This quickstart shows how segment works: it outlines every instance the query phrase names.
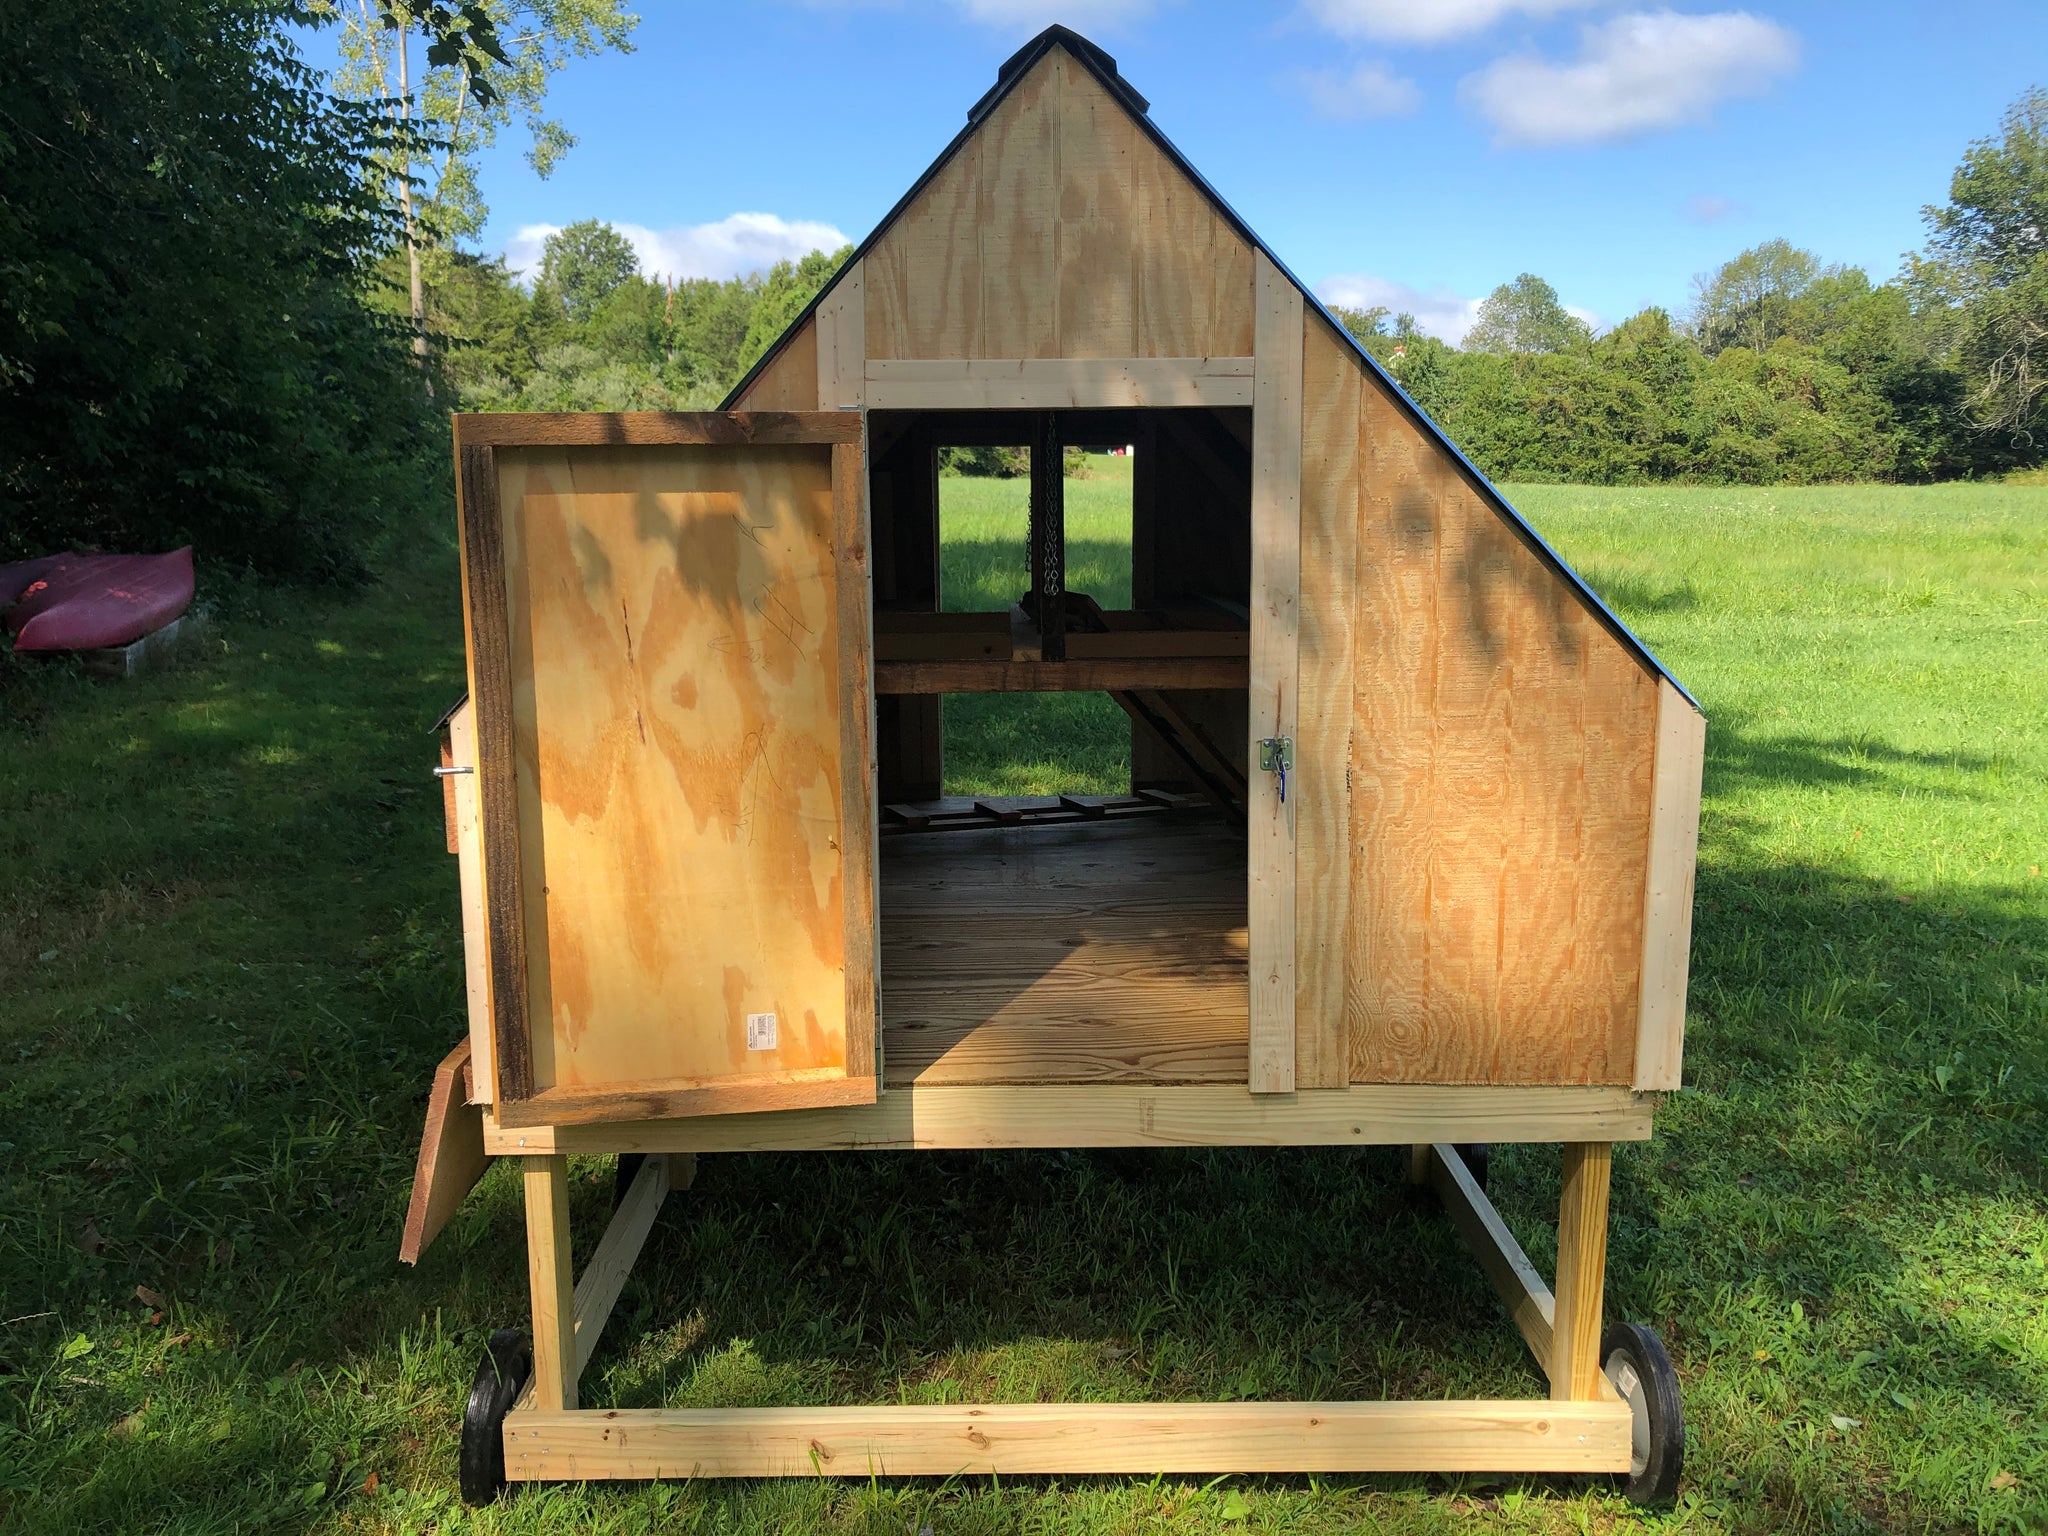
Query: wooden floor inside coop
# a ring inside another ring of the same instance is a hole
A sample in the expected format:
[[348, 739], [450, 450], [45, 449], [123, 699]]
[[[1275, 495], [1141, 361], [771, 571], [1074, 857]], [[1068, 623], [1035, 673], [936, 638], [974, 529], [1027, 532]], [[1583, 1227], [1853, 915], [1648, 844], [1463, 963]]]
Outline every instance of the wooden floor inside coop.
[[999, 826], [882, 838], [880, 859], [881, 993], [884, 1080], [888, 1086], [1007, 1083], [1244, 1083], [1248, 1059], [1246, 842], [1212, 815], [1158, 815], [1062, 824]]

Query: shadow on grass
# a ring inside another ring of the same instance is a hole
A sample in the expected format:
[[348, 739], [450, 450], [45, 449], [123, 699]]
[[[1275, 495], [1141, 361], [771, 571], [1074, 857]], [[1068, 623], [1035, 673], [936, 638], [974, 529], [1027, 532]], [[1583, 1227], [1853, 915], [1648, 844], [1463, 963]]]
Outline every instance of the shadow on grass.
[[1953, 785], [1929, 784], [1926, 772], [1981, 773], [1995, 766], [1995, 758], [1976, 753], [1919, 751], [1896, 747], [1869, 731], [1827, 737], [1770, 730], [1771, 720], [1760, 712], [1718, 707], [1710, 716], [1705, 767], [1707, 797], [1744, 785], [1767, 787], [1787, 785], [1817, 786], [1854, 785], [1906, 788], [1944, 798], [1985, 799], [1985, 794]]

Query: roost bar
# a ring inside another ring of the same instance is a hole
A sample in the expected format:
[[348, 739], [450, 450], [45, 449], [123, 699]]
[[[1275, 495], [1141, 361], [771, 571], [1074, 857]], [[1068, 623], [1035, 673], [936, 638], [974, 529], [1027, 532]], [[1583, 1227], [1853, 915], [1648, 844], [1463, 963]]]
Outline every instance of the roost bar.
[[[1101, 49], [1055, 26], [1011, 58], [955, 140], [715, 413], [456, 417], [470, 699], [450, 716], [443, 765], [464, 910], [471, 1033], [437, 1075], [405, 1245], [416, 1259], [492, 1156], [524, 1159], [533, 1328], [494, 1337], [464, 1421], [464, 1495], [491, 1498], [507, 1479], [1346, 1470], [1612, 1471], [1642, 1500], [1670, 1495], [1684, 1447], [1675, 1376], [1653, 1333], [1601, 1315], [1611, 1144], [1648, 1137], [1656, 1096], [1679, 1085], [1704, 722], [1693, 700], [1178, 155]], [[577, 1379], [660, 1205], [704, 1153], [736, 1150], [1404, 1144], [1491, 1278], [1551, 1384], [1548, 1400], [579, 1411]], [[1107, 692], [1132, 722], [1132, 784], [1120, 795], [945, 799], [940, 697], [951, 692]], [[939, 450], [989, 444], [1030, 448], [1029, 586], [1005, 612], [940, 611]], [[1106, 442], [1133, 447], [1131, 607], [1068, 586], [1061, 450]], [[1566, 1163], [1555, 1290], [1542, 1281], [1485, 1197], [1486, 1145], [1560, 1142]], [[567, 1227], [567, 1156], [620, 1153], [625, 1197], [577, 1281]]]

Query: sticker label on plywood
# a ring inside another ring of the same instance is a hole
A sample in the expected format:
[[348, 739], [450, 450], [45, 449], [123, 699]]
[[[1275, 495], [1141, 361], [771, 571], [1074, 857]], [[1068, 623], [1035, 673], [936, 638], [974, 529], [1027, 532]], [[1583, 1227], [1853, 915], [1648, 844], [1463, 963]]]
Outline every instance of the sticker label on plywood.
[[746, 1018], [747, 1049], [751, 1051], [773, 1050], [777, 1048], [777, 1016], [774, 1012], [748, 1014]]

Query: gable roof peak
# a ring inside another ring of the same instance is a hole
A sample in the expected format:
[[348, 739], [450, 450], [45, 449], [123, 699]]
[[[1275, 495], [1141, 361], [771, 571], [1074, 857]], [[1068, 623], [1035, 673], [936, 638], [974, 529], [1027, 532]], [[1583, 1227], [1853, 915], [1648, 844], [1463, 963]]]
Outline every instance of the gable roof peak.
[[1149, 113], [1149, 101], [1119, 75], [1116, 59], [1086, 37], [1063, 25], [1053, 23], [1009, 57], [999, 68], [996, 83], [968, 110], [967, 121], [971, 125], [977, 122], [1054, 46], [1061, 47], [1090, 70], [1100, 84], [1140, 118]]

